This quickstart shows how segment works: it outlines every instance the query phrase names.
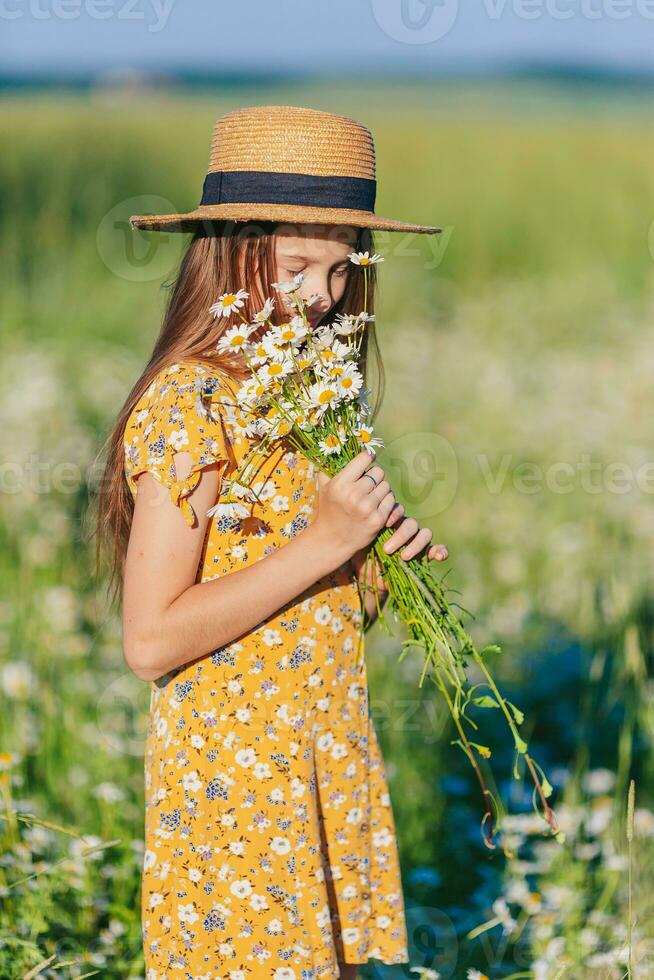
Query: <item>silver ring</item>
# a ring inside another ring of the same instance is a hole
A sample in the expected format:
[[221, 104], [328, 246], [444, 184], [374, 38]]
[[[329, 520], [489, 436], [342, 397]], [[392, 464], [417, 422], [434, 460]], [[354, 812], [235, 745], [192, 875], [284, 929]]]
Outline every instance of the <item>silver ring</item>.
[[371, 479], [376, 487], [378, 485], [378, 481], [369, 473], [365, 472], [363, 475]]

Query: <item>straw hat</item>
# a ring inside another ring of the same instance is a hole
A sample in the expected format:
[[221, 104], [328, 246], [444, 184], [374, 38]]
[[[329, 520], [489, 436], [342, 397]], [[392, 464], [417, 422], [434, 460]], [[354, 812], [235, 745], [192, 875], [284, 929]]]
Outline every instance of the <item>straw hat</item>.
[[377, 216], [374, 212], [376, 185], [374, 140], [369, 129], [351, 118], [311, 108], [271, 105], [236, 109], [220, 117], [214, 126], [209, 165], [199, 206], [194, 211], [178, 214], [134, 215], [130, 217], [131, 227], [165, 231], [194, 231], [200, 222], [222, 220], [247, 221], [252, 219], [325, 224], [341, 224], [400, 232], [437, 233], [442, 229]]

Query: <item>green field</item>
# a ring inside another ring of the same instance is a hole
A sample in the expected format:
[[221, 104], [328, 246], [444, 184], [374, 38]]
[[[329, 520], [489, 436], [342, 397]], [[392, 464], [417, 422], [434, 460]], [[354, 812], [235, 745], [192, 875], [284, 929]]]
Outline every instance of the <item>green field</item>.
[[[503, 650], [491, 666], [507, 694], [523, 709], [530, 749], [556, 787], [552, 803], [568, 836], [564, 846], [530, 835], [530, 794], [511, 778], [513, 747], [491, 728], [483, 732], [515, 819], [512, 860], [484, 848], [479, 823], [483, 812], [471, 772], [434, 694], [417, 686], [420, 657], [396, 663], [402, 638], [375, 627], [367, 642], [372, 708], [388, 767], [402, 859], [413, 965], [430, 967], [445, 979], [531, 977], [535, 980], [608, 980], [654, 976], [654, 597], [652, 590], [654, 459], [649, 399], [654, 373], [654, 130], [649, 93], [526, 85], [462, 86], [338, 84], [197, 94], [5, 96], [0, 103], [0, 212], [2, 308], [0, 418], [3, 435], [0, 534], [1, 845], [0, 882], [0, 976], [78, 977], [143, 978], [138, 917], [138, 880], [142, 841], [142, 755], [149, 690], [122, 662], [119, 616], [94, 578], [87, 512], [99, 470], [92, 465], [113, 419], [150, 353], [185, 236], [137, 234], [126, 227], [130, 213], [191, 209], [199, 202], [214, 118], [233, 107], [265, 103], [311, 105], [352, 116], [372, 128], [377, 147], [378, 214], [444, 227], [442, 237], [376, 234], [376, 250], [385, 255], [375, 313], [387, 384], [376, 431], [387, 443], [381, 457], [397, 494], [451, 551], [449, 580], [476, 616], [469, 628], [481, 645], [499, 641]], [[625, 801], [630, 777], [637, 788], [630, 878]], [[369, 965], [365, 977], [416, 977], [405, 968]]]

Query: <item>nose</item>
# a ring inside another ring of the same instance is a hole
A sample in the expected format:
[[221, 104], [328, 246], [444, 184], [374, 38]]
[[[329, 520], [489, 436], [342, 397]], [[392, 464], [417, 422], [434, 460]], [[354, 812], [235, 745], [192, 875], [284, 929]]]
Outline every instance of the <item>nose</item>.
[[309, 307], [309, 319], [313, 320], [317, 320], [323, 317], [329, 310], [332, 304], [322, 296], [321, 299], [318, 300]]
[[333, 299], [330, 292], [329, 283], [325, 276], [316, 275], [304, 283], [305, 287], [304, 297], [306, 301], [318, 293], [320, 298], [313, 303], [309, 308], [310, 319], [318, 319], [325, 315], [333, 305]]

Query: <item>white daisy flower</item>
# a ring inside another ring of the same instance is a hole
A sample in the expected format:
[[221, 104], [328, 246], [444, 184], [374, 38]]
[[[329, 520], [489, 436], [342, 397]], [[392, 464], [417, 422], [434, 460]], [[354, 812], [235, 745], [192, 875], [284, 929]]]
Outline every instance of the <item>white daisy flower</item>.
[[320, 358], [321, 366], [334, 361], [344, 362], [351, 359], [352, 350], [348, 345], [335, 338], [330, 345], [321, 348], [320, 353]]
[[251, 408], [258, 404], [265, 394], [266, 388], [256, 377], [252, 376], [243, 382], [237, 390], [235, 397], [239, 405]]
[[339, 453], [343, 445], [342, 441], [339, 439], [337, 435], [330, 433], [323, 439], [319, 441], [319, 449], [326, 455], [334, 455]]
[[311, 385], [308, 392], [311, 405], [324, 413], [329, 407], [336, 407], [342, 400], [342, 395], [337, 385], [322, 381]]
[[334, 340], [336, 332], [334, 327], [329, 324], [324, 324], [317, 327], [312, 333], [310, 339], [311, 346], [319, 350], [330, 345]]
[[[352, 362], [342, 366], [339, 365], [332, 374], [332, 376], [343, 393], [350, 399], [355, 398], [362, 387], [364, 383], [363, 377]], [[336, 371], [341, 372], [336, 375]]]
[[291, 321], [283, 323], [272, 328], [270, 334], [281, 343], [285, 345], [298, 346], [307, 335], [309, 331], [301, 316], [295, 316]]
[[286, 359], [287, 351], [287, 345], [278, 332], [271, 330], [261, 339], [261, 345], [267, 356], [268, 362], [272, 360], [279, 362]]
[[226, 517], [235, 519], [239, 519], [248, 517], [250, 512], [246, 506], [238, 502], [221, 502], [213, 506], [206, 511], [206, 516], [221, 518]]
[[215, 304], [210, 307], [209, 312], [216, 318], [223, 316], [227, 316], [233, 311], [242, 307], [245, 299], [249, 297], [249, 293], [243, 289], [239, 289], [236, 293], [230, 292], [225, 293], [220, 296]]
[[253, 338], [251, 341], [250, 339], [244, 349], [248, 356], [254, 368], [262, 364], [268, 360], [269, 355], [266, 351], [261, 338]]
[[250, 487], [235, 480], [228, 480], [230, 494], [235, 497], [236, 497], [254, 502], [254, 498]]
[[380, 438], [372, 438], [373, 428], [364, 424], [359, 424], [354, 431], [360, 445], [365, 448], [372, 447], [382, 447], [384, 444]]
[[384, 260], [382, 256], [376, 253], [370, 256], [368, 251], [364, 252], [353, 252], [348, 254], [348, 257], [353, 264], [364, 266], [378, 263]]
[[333, 325], [333, 331], [340, 336], [345, 336], [353, 334], [357, 330], [356, 321], [357, 317], [353, 314], [337, 314], [335, 323]]
[[252, 322], [257, 324], [265, 323], [270, 317], [274, 308], [274, 297], [268, 297], [265, 302], [263, 308], [254, 315]]
[[236, 435], [252, 436], [255, 432], [255, 420], [252, 416], [249, 411], [240, 411], [235, 408], [231, 408], [225, 412], [225, 420], [229, 427], [233, 429]]
[[253, 328], [245, 323], [240, 325], [235, 325], [225, 332], [216, 345], [216, 349], [220, 352], [227, 352], [243, 348], [247, 343]]
[[304, 279], [304, 272], [299, 272], [291, 281], [273, 282], [270, 284], [276, 289], [284, 293], [290, 293], [298, 290]]
[[264, 384], [277, 381], [294, 370], [292, 363], [284, 362], [272, 362], [263, 366], [259, 374], [260, 378]]

